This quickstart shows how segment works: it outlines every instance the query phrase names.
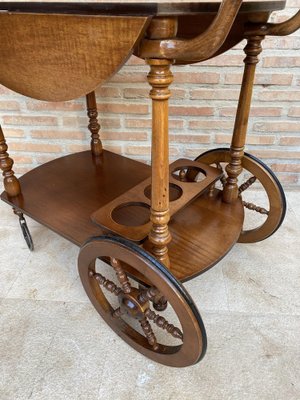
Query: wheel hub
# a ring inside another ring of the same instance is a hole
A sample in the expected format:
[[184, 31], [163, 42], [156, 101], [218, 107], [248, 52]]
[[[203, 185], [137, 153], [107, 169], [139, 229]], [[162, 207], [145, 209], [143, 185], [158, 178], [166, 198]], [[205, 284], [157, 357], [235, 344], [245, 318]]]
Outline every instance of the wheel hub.
[[121, 311], [131, 317], [135, 319], [141, 320], [144, 316], [145, 311], [149, 308], [149, 303], [148, 301], [144, 302], [141, 302], [139, 298], [140, 292], [137, 288], [132, 288], [130, 293], [126, 293], [122, 292], [118, 295], [119, 302]]

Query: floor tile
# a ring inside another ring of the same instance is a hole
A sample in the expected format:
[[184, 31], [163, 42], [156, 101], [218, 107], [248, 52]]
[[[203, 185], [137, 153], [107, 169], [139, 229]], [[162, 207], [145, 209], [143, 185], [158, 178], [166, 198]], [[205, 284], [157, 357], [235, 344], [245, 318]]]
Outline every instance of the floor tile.
[[1, 323], [4, 328], [1, 333], [1, 361], [0, 396], [1, 400], [42, 399], [96, 399], [102, 378], [102, 371], [105, 365], [107, 350], [110, 346], [111, 332], [90, 304], [35, 301], [29, 300], [10, 300], [4, 300], [1, 306]]

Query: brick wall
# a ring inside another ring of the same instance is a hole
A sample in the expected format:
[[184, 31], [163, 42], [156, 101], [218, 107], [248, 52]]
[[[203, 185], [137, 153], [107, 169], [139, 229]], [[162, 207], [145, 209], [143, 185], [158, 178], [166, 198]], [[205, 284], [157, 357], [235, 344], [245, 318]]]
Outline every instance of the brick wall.
[[[265, 161], [276, 173], [286, 188], [300, 188], [300, 31], [290, 37], [280, 38], [267, 38], [264, 43], [264, 51], [258, 68], [254, 92], [253, 105], [247, 142], [247, 150]], [[193, 158], [205, 150], [216, 147], [227, 146], [230, 142], [242, 73], [243, 43], [226, 54], [202, 64], [173, 68], [175, 79], [172, 88], [173, 97], [170, 102], [170, 159], [181, 157]], [[89, 133], [86, 127], [87, 123], [84, 98], [64, 103], [49, 103], [36, 101], [16, 94], [0, 86], [0, 120], [9, 145], [9, 151], [15, 161], [14, 170], [20, 175], [35, 166], [62, 155], [89, 148]], [[102, 128], [101, 137], [106, 148], [133, 158], [149, 162], [150, 158], [151, 120], [151, 106], [148, 97], [148, 87], [145, 78], [148, 69], [143, 62], [133, 56], [129, 61], [111, 81], [97, 91], [97, 95]], [[295, 13], [300, 6], [300, 0], [289, 0], [287, 9], [278, 16], [274, 15], [273, 20], [285, 19]]]

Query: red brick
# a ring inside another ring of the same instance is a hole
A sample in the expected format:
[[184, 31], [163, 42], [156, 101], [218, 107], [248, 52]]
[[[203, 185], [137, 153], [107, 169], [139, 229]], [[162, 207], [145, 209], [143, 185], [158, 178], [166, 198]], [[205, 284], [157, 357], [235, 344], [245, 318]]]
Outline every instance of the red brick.
[[177, 135], [179, 134], [173, 135], [172, 134], [168, 137], [170, 138], [170, 142], [177, 143], [210, 143], [211, 139], [211, 136], [209, 135], [190, 135], [192, 134], [186, 135]]
[[3, 111], [18, 111], [20, 110], [20, 106], [19, 102], [15, 101], [0, 101], [0, 110]]
[[290, 108], [289, 113], [288, 111], [288, 116], [293, 117], [300, 117], [300, 107], [294, 107]]
[[186, 72], [175, 72], [174, 75], [174, 83], [185, 83], [206, 84], [215, 84], [219, 83], [220, 79], [220, 74], [218, 73], [206, 72], [208, 71], [199, 72], [189, 71], [188, 73]]
[[300, 91], [291, 90], [279, 91], [271, 90], [273, 91], [269, 90], [268, 91], [264, 91], [259, 94], [258, 96], [259, 100], [264, 101], [299, 101], [300, 99]]
[[275, 163], [271, 164], [271, 169], [275, 172], [289, 172], [300, 173], [300, 165], [298, 162], [297, 164], [291, 163], [287, 164], [283, 163], [284, 164], [278, 163]]
[[38, 126], [53, 126], [58, 125], [58, 119], [55, 117], [41, 116], [37, 116], [23, 115], [21, 116], [3, 116], [3, 118], [4, 124], [11, 125], [26, 125], [33, 126], [31, 125]]
[[253, 129], [254, 131], [263, 132], [299, 132], [300, 130], [300, 121], [299, 123], [295, 122], [283, 121], [278, 121], [274, 122], [258, 122], [253, 125]]
[[133, 155], [147, 155], [147, 156], [151, 154], [151, 147], [149, 146], [126, 146], [125, 151], [126, 154]]
[[67, 146], [67, 151], [73, 153], [88, 150], [90, 149], [90, 144], [88, 143], [83, 143], [81, 144], [71, 144]]
[[[63, 126], [68, 128], [81, 127], [85, 128], [88, 132], [88, 118], [86, 117], [63, 117]], [[115, 129], [120, 128], [121, 124], [120, 123], [120, 119], [118, 118], [102, 118], [100, 114], [98, 120], [102, 128], [108, 128]]]
[[[150, 156], [151, 152], [151, 147], [149, 146], [126, 146], [125, 150], [126, 154], [131, 155], [143, 155]], [[170, 147], [169, 150], [170, 157], [171, 156], [175, 156], [179, 154], [179, 152], [178, 148], [174, 147]]]
[[300, 157], [300, 151], [293, 151], [287, 150], [283, 148], [282, 150], [267, 149], [263, 150], [253, 150], [253, 154], [260, 158], [269, 159], [299, 159]]
[[55, 153], [59, 153], [63, 151], [61, 146], [56, 144], [43, 143], [39, 143], [19, 142], [14, 142], [9, 145], [10, 149], [14, 151], [35, 152]]
[[107, 132], [103, 131], [102, 133], [101, 131], [101, 139], [104, 140], [109, 140], [130, 141], [144, 141], [148, 139], [148, 136], [146, 132], [135, 132], [137, 131], [129, 132], [113, 132], [109, 131]]
[[33, 168], [30, 166], [31, 167], [27, 166], [21, 166], [16, 164], [15, 166], [14, 164], [14, 171], [17, 176], [19, 175], [19, 176], [24, 174], [30, 171]]
[[[152, 126], [152, 120], [150, 119], [126, 119], [125, 122], [125, 127], [128, 128], [149, 128], [149, 130]], [[175, 120], [169, 119], [169, 129], [183, 129], [183, 125], [184, 125], [182, 120]]]
[[296, 57], [288, 56], [290, 57], [284, 56], [272, 56], [270, 57], [265, 57], [263, 61], [263, 67], [268, 68], [268, 67], [279, 68], [287, 68], [296, 67], [300, 66], [300, 57]]
[[281, 184], [285, 185], [289, 184], [296, 183], [298, 182], [298, 178], [296, 174], [291, 174], [293, 175], [287, 174], [283, 174], [279, 173], [277, 175]]
[[39, 154], [35, 157], [38, 164], [43, 164], [47, 162], [51, 161], [57, 158], [56, 156], [52, 155], [47, 155], [49, 154], [45, 155], [43, 154], [41, 155]]
[[210, 149], [201, 147], [196, 147], [194, 148], [186, 148], [183, 153], [184, 157], [186, 157], [190, 159], [194, 159], [201, 154]]
[[106, 150], [111, 152], [119, 154], [123, 153], [122, 148], [121, 146], [115, 145], [109, 145], [105, 144], [105, 146], [104, 146]]
[[96, 94], [96, 96], [107, 98], [120, 98], [121, 96], [121, 92], [120, 88], [109, 86], [101, 86], [97, 88], [95, 92]]
[[[273, 144], [275, 140], [275, 136], [257, 135], [247, 135], [246, 142], [249, 145], [266, 145]], [[224, 143], [231, 143], [232, 135], [225, 135], [217, 134], [215, 137], [215, 142], [219, 144]]]
[[239, 55], [222, 55], [207, 61], [203, 62], [202, 65], [219, 66], [223, 67], [232, 66], [243, 66], [243, 60], [245, 57], [244, 53]]
[[111, 83], [127, 83], [132, 84], [132, 82], [137, 83], [147, 83], [147, 74], [146, 72], [142, 73], [138, 72], [126, 72], [122, 71], [117, 74], [113, 76], [110, 80]]
[[169, 107], [169, 111], [170, 115], [193, 116], [210, 116], [214, 115], [214, 108], [210, 107], [200, 107], [181, 105], [183, 106], [171, 106]]
[[64, 102], [52, 102], [32, 101], [27, 101], [26, 104], [28, 110], [33, 111], [48, 111], [46, 110], [53, 111], [78, 111], [83, 110], [85, 109], [85, 105], [81, 103], [76, 103], [72, 101]]
[[24, 137], [25, 135], [25, 134], [24, 130], [20, 129], [14, 129], [6, 128], [7, 127], [3, 128], [3, 132], [5, 137], [7, 138], [14, 137]]
[[[264, 117], [270, 117], [281, 116], [282, 112], [282, 108], [276, 107], [251, 107], [250, 117], [257, 117], [255, 116]], [[230, 116], [235, 117], [237, 109], [237, 107], [225, 107], [221, 109], [220, 110], [220, 116]]]
[[296, 137], [281, 137], [280, 140], [280, 145], [295, 146], [300, 146], [300, 136]]
[[54, 139], [61, 139], [78, 140], [82, 140], [87, 138], [88, 137], [88, 133], [83, 131], [68, 131], [61, 129], [57, 128], [59, 129], [53, 131], [47, 130], [32, 130], [31, 133], [31, 137], [33, 138]]
[[[124, 98], [133, 99], [139, 99], [137, 98], [144, 99], [149, 99], [149, 89], [147, 88], [125, 88], [123, 92]], [[175, 99], [181, 99], [185, 98], [186, 91], [182, 89], [171, 88], [171, 97]]]
[[32, 164], [33, 160], [33, 158], [29, 156], [19, 155], [20, 154], [16, 154], [13, 156], [14, 164], [14, 169], [16, 164]]
[[102, 113], [106, 113], [127, 114], [147, 114], [149, 113], [149, 109], [148, 105], [144, 104], [136, 103], [137, 104], [113, 103], [102, 103], [98, 104], [98, 111]]
[[[255, 85], [265, 85], [263, 86], [270, 85], [291, 85], [293, 77], [293, 75], [291, 74], [257, 74], [255, 78]], [[225, 79], [225, 84], [241, 84], [242, 80], [242, 73], [240, 74], [226, 74]]]
[[238, 90], [221, 89], [215, 88], [217, 89], [199, 89], [191, 90], [190, 95], [191, 99], [194, 100], [238, 100], [240, 91]]
[[194, 130], [195, 129], [201, 129], [213, 131], [220, 130], [232, 130], [234, 124], [233, 120], [228, 121], [206, 120], [193, 120], [189, 122], [189, 128]]

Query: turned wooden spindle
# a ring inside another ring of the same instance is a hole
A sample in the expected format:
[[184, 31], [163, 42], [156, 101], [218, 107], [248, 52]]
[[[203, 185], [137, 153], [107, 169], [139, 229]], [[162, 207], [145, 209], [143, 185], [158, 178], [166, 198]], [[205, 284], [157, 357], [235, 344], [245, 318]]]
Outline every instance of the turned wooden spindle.
[[223, 193], [223, 201], [227, 203], [231, 203], [237, 199], [239, 194], [238, 185], [238, 177], [242, 171], [242, 158], [244, 153], [244, 149], [250, 111], [256, 65], [259, 61], [258, 55], [260, 54], [262, 50], [261, 43], [265, 36], [256, 35], [254, 36], [250, 35], [247, 44], [244, 50], [247, 56], [244, 60], [245, 65], [243, 78], [239, 100], [233, 135], [230, 149], [231, 157], [231, 161], [226, 167], [226, 171], [228, 176]]
[[110, 258], [111, 264], [115, 271], [118, 279], [122, 287], [123, 292], [126, 293], [130, 293], [131, 291], [131, 286], [127, 276], [120, 263], [117, 259], [113, 258]]
[[183, 334], [180, 329], [176, 327], [172, 324], [167, 321], [163, 316], [157, 314], [153, 311], [149, 309], [147, 309], [145, 313], [145, 316], [149, 319], [153, 321], [158, 327], [165, 330], [174, 337], [183, 340]]
[[4, 182], [4, 187], [7, 194], [11, 197], [17, 196], [21, 193], [21, 189], [19, 181], [14, 174], [12, 167], [14, 163], [12, 158], [10, 158], [8, 152], [7, 154], [8, 147], [5, 140], [3, 132], [0, 125], [0, 168], [3, 172]]
[[152, 251], [158, 260], [169, 267], [169, 261], [167, 244], [171, 241], [171, 236], [168, 227], [168, 223], [170, 218], [169, 211], [169, 157], [168, 134], [168, 101], [170, 94], [169, 86], [173, 80], [173, 76], [170, 70], [171, 61], [165, 60], [152, 59], [147, 61], [151, 68], [148, 77], [148, 81], [152, 88], [150, 92], [150, 96], [152, 100], [152, 174], [151, 211], [150, 218], [152, 222], [152, 227], [148, 237], [153, 246]]
[[159, 349], [158, 348], [158, 346], [157, 341], [150, 324], [148, 320], [145, 318], [143, 318], [140, 322], [142, 328], [149, 343], [153, 348], [155, 350]]
[[91, 134], [91, 150], [93, 155], [97, 156], [101, 155], [103, 150], [102, 145], [99, 134], [100, 126], [98, 122], [98, 115], [96, 99], [95, 93], [94, 91], [86, 95], [87, 113], [87, 114], [89, 118], [89, 122], [88, 129], [90, 130]]
[[252, 185], [256, 182], [257, 178], [255, 176], [251, 176], [250, 178], [239, 187], [239, 194], [240, 194], [246, 190]]
[[258, 206], [255, 205], [255, 204], [243, 201], [243, 203], [244, 207], [252, 211], [254, 211], [263, 215], [269, 215], [269, 211], [262, 207]]
[[157, 295], [158, 294], [158, 290], [156, 288], [152, 287], [149, 288], [141, 291], [139, 295], [139, 300], [141, 303], [145, 303], [149, 301], [149, 300], [153, 301]]
[[95, 273], [92, 271], [90, 271], [89, 275], [97, 281], [99, 285], [103, 286], [104, 288], [113, 294], [117, 296], [121, 293], [122, 289], [116, 285], [115, 284], [115, 283], [107, 279], [102, 275], [99, 273]]
[[116, 309], [115, 309], [112, 314], [113, 318], [120, 318], [123, 314], [123, 313], [120, 307]]

